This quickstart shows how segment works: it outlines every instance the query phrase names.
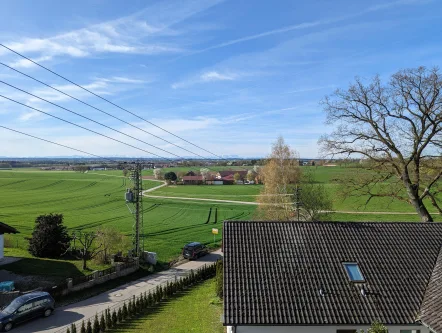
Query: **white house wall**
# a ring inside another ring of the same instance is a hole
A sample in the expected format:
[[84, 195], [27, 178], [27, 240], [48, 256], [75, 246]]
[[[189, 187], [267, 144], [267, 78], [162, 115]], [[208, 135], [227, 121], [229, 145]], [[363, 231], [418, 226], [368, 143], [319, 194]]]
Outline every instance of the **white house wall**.
[[[348, 330], [354, 329], [358, 332], [362, 329], [366, 332], [369, 327], [367, 326], [236, 326], [236, 332], [231, 327], [227, 326], [227, 333], [335, 333], [339, 330]], [[389, 333], [400, 333], [401, 330], [420, 330], [420, 333], [430, 333], [429, 329], [423, 326], [387, 326]]]

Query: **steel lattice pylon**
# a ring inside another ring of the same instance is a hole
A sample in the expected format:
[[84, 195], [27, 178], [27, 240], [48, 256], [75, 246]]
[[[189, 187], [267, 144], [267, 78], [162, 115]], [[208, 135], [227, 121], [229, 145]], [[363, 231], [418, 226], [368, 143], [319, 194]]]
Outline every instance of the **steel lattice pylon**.
[[140, 256], [142, 250], [144, 252], [144, 245], [143, 222], [143, 197], [142, 190], [143, 192], [142, 183], [142, 163], [136, 163], [134, 168], [131, 172], [129, 179], [132, 181], [133, 187], [126, 192], [126, 204], [128, 207], [134, 218], [134, 222], [132, 228], [132, 243], [133, 245], [132, 250], [134, 256]]

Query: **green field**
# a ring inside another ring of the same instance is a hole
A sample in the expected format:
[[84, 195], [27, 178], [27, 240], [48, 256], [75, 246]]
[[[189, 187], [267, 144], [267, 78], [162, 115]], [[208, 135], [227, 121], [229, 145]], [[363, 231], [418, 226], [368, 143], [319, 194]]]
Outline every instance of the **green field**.
[[254, 202], [262, 189], [262, 185], [227, 185], [223, 186], [219, 185], [177, 185], [175, 186], [165, 186], [148, 194], [151, 195], [177, 197], [187, 197], [213, 199], [226, 200], [243, 201]]
[[[89, 172], [85, 174], [65, 171], [12, 170], [1, 170], [0, 175], [0, 220], [17, 228], [21, 234], [6, 237], [6, 246], [18, 246], [25, 250], [27, 243], [24, 237], [29, 237], [33, 228], [35, 219], [39, 214], [60, 213], [64, 215], [66, 224], [70, 229], [91, 230], [102, 227], [111, 227], [130, 237], [132, 231], [133, 219], [126, 206], [124, 199], [124, 191], [131, 183], [123, 177], [121, 171], [105, 171]], [[152, 195], [176, 197], [176, 199], [166, 199], [149, 197], [144, 199], [144, 230], [145, 250], [157, 252], [160, 261], [169, 261], [175, 259], [186, 242], [199, 241], [209, 245], [213, 243], [211, 229], [215, 227], [221, 230], [215, 242], [220, 242], [222, 234], [222, 221], [228, 219], [252, 219], [257, 206], [240, 204], [189, 200], [179, 200], [179, 197], [242, 201], [255, 201], [261, 187], [257, 185], [194, 186], [182, 185], [163, 187], [148, 194]], [[315, 181], [325, 185], [334, 200], [334, 210], [341, 211], [331, 215], [332, 220], [347, 221], [419, 221], [417, 214], [405, 215], [394, 214], [394, 212], [414, 212], [412, 207], [402, 202], [383, 199], [375, 199], [364, 208], [366, 198], [360, 197], [343, 200], [338, 197], [339, 186], [332, 181], [341, 175], [361, 172], [361, 169], [336, 167], [311, 167], [315, 172]], [[156, 181], [144, 180], [144, 189], [155, 187], [162, 184]], [[390, 215], [380, 214], [356, 214], [356, 212], [390, 212]], [[440, 215], [433, 214], [436, 220], [441, 221]], [[435, 212], [429, 204], [430, 211]]]
[[[129, 181], [125, 184], [120, 171], [100, 171], [84, 174], [72, 172], [36, 171], [12, 171], [0, 171], [0, 220], [17, 228], [21, 234], [6, 237], [6, 244], [26, 248], [25, 237], [29, 237], [32, 232], [35, 218], [40, 214], [61, 213], [65, 216], [65, 225], [72, 229], [91, 230], [104, 226], [115, 228], [129, 237], [132, 231], [133, 219], [125, 204], [124, 193]], [[199, 241], [209, 245], [213, 243], [212, 227], [221, 228], [224, 219], [250, 219], [256, 207], [221, 203], [217, 204], [189, 201], [185, 203], [181, 201], [151, 198], [145, 198], [144, 203], [144, 222], [145, 250], [157, 252], [160, 261], [168, 261], [177, 257], [186, 242]], [[159, 182], [143, 181], [144, 188], [158, 186]], [[208, 218], [211, 208], [212, 212], [208, 222]], [[221, 238], [221, 231], [217, 240]]]
[[123, 324], [121, 328], [114, 329], [110, 332], [119, 333], [133, 332], [180, 333], [194, 332], [197, 333], [220, 333], [225, 332], [221, 322], [222, 307], [221, 303], [211, 304], [212, 300], [216, 299], [215, 290], [215, 281], [212, 279], [187, 291], [184, 295], [162, 302], [155, 312], [144, 317], [141, 317]]

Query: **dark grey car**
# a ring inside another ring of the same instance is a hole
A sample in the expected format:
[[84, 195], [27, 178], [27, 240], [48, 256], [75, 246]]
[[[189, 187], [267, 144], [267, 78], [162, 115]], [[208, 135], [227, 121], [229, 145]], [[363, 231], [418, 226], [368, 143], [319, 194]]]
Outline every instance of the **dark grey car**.
[[33, 292], [18, 297], [12, 301], [9, 305], [2, 309], [0, 313], [0, 326], [3, 331], [9, 331], [16, 325], [37, 317], [47, 317], [51, 315], [54, 310], [55, 302], [48, 292]]
[[196, 259], [208, 253], [206, 246], [198, 242], [193, 242], [186, 245], [185, 246], [182, 253], [184, 258], [191, 259]]

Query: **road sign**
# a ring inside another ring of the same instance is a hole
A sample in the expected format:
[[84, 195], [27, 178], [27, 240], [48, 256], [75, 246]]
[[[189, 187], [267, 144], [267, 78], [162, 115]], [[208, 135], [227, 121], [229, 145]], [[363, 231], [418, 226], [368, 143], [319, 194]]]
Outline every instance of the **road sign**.
[[212, 228], [212, 232], [215, 236], [216, 235], [219, 233], [219, 230], [216, 228]]

